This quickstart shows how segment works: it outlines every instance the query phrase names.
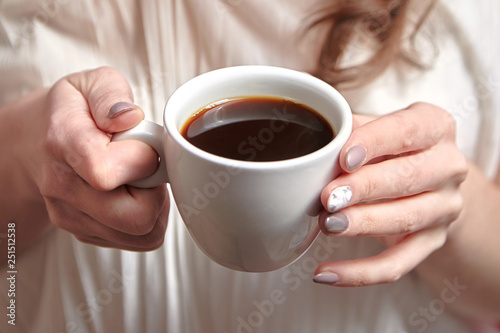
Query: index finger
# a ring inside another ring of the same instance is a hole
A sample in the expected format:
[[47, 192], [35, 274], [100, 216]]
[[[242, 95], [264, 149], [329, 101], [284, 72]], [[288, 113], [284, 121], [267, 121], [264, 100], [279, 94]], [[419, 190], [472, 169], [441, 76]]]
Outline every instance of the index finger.
[[353, 172], [363, 165], [374, 159], [386, 156], [397, 155], [427, 149], [444, 139], [455, 140], [455, 121], [449, 113], [439, 107], [425, 103], [415, 103], [404, 109], [379, 118], [354, 129], [348, 141], [340, 154], [340, 165], [344, 171]]

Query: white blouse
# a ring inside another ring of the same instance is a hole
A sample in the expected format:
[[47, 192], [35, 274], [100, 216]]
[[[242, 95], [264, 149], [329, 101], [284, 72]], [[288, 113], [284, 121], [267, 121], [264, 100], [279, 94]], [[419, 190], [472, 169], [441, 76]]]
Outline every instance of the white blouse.
[[[343, 289], [314, 284], [311, 277], [319, 262], [371, 256], [383, 250], [382, 245], [369, 238], [349, 239], [321, 236], [305, 256], [290, 266], [270, 273], [247, 273], [232, 271], [210, 261], [192, 242], [173, 204], [164, 244], [156, 252], [140, 253], [101, 248], [80, 243], [69, 233], [56, 229], [18, 258], [16, 327], [8, 325], [6, 318], [0, 318], [0, 332], [173, 332], [245, 333], [266, 332], [360, 332], [383, 333], [430, 332], [473, 332], [469, 325], [445, 311], [450, 300], [429, 295], [416, 274], [412, 273], [389, 285]], [[317, 56], [325, 34], [325, 27], [317, 27], [303, 35], [303, 29], [321, 1], [283, 0], [153, 0], [135, 1], [3, 0], [0, 4], [0, 106], [42, 86], [49, 86], [61, 77], [73, 72], [105, 65], [114, 66], [126, 76], [132, 87], [136, 103], [144, 109], [148, 118], [160, 123], [165, 100], [179, 85], [196, 75], [215, 68], [244, 64], [276, 65], [306, 71], [314, 69]], [[500, 3], [494, 0], [467, 1], [455, 0], [449, 7], [439, 6], [423, 29], [417, 42], [432, 67], [426, 71], [394, 66], [374, 82], [361, 89], [343, 92], [355, 112], [377, 115], [396, 110], [416, 101], [426, 101], [442, 106], [454, 115], [458, 124], [457, 142], [466, 156], [477, 161], [490, 178], [497, 172], [500, 149], [500, 74], [496, 63], [500, 57], [498, 38]], [[460, 279], [442, 282], [449, 296], [460, 297]], [[361, 51], [353, 47], [346, 61], [354, 61]], [[9, 297], [2, 286], [0, 305], [5, 307]], [[444, 19], [448, 14], [455, 19], [455, 26]]]

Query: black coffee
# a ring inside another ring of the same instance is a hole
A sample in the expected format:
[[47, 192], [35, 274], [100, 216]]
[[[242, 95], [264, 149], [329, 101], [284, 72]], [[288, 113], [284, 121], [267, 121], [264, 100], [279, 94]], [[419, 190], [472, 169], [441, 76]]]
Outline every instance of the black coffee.
[[311, 153], [331, 142], [335, 135], [330, 125], [319, 113], [304, 105], [285, 99], [270, 97], [260, 97], [256, 96], [227, 99], [213, 103], [196, 112], [186, 123], [182, 129], [181, 134], [192, 144], [210, 153], [231, 159], [253, 161], [274, 161], [290, 159]]

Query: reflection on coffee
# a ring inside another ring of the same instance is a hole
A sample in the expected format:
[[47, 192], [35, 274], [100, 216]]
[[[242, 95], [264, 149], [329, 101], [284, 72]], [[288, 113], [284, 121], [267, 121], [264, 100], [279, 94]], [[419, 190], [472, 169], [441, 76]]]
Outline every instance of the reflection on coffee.
[[221, 100], [208, 105], [197, 112], [189, 119], [181, 130], [181, 134], [193, 145], [210, 153], [231, 159], [251, 161], [274, 161], [290, 159], [311, 153], [321, 148], [331, 142], [335, 135], [333, 130], [329, 124], [319, 113], [307, 106], [293, 101], [281, 98], [257, 96]]

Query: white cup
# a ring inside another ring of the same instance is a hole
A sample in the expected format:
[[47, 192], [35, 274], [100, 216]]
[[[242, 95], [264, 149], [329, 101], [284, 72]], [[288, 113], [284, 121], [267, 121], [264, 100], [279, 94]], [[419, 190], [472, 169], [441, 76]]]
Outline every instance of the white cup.
[[[282, 268], [299, 258], [311, 245], [319, 233], [317, 218], [321, 210], [320, 193], [325, 185], [340, 173], [338, 157], [352, 130], [352, 117], [349, 105], [335, 89], [326, 83], [308, 74], [287, 69], [267, 66], [236, 66], [212, 71], [193, 78], [174, 92], [169, 99], [164, 109], [164, 127], [148, 121], [143, 121], [135, 128], [115, 135], [113, 140], [137, 139], [150, 144], [160, 156], [160, 163], [157, 171], [146, 179], [130, 184], [139, 187], [150, 187], [169, 181], [177, 206], [191, 236], [200, 249], [215, 262], [232, 269], [253, 272], [263, 272]], [[297, 158], [268, 162], [257, 162], [229, 159], [206, 152], [189, 143], [179, 132], [191, 115], [205, 106], [221, 99], [242, 96], [274, 96], [297, 101], [314, 109], [328, 121], [336, 135], [332, 141], [317, 151]]]

